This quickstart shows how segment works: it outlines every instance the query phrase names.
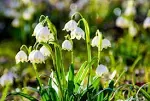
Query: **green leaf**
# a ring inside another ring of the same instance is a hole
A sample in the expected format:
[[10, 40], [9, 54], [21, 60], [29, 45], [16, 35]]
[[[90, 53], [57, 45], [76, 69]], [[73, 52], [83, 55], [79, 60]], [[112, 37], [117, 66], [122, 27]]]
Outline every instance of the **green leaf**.
[[47, 18], [49, 17], [46, 17], [46, 20], [49, 28], [51, 32], [55, 35], [57, 34], [57, 31], [55, 27], [52, 22]]
[[15, 93], [11, 93], [7, 96], [14, 95], [18, 95], [26, 98], [31, 101], [39, 101], [37, 99], [27, 94], [20, 92], [13, 92]]
[[49, 87], [48, 90], [49, 94], [51, 97], [52, 101], [59, 101], [58, 95], [57, 94], [55, 90], [51, 87]]
[[76, 75], [74, 80], [76, 84], [78, 81], [80, 76], [82, 75], [83, 71], [87, 64], [87, 61], [85, 61], [81, 66]]
[[68, 82], [68, 93], [70, 97], [73, 93], [75, 87], [74, 84], [74, 67], [72, 63], [69, 68]]

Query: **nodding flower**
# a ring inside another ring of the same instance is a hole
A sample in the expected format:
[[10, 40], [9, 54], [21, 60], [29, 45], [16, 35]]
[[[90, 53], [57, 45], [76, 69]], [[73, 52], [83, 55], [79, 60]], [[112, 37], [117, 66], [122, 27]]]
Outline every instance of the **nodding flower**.
[[62, 44], [62, 49], [70, 51], [72, 50], [72, 44], [69, 40], [65, 40]]
[[103, 74], [107, 74], [108, 72], [108, 68], [104, 65], [101, 64], [97, 66], [99, 67], [96, 68], [96, 75], [98, 76], [102, 76]]
[[36, 38], [38, 42], [48, 42], [50, 40], [50, 36], [52, 33], [51, 34], [48, 28], [48, 27], [42, 27], [42, 29], [41, 27], [36, 35]]
[[77, 27], [71, 32], [71, 39], [75, 39], [76, 38], [78, 40], [82, 39], [81, 38], [85, 39], [85, 33], [81, 28]]
[[43, 45], [40, 49], [40, 51], [43, 55], [47, 57], [48, 55], [49, 57], [51, 53], [49, 52], [51, 51], [47, 50], [49, 49], [44, 46]]
[[27, 54], [23, 51], [22, 50], [20, 51], [16, 54], [15, 59], [17, 64], [20, 62], [27, 62], [28, 61], [27, 56]]
[[64, 27], [63, 30], [66, 30], [68, 32], [69, 31], [73, 31], [77, 26], [77, 25], [76, 21], [72, 20], [71, 20], [67, 22]]
[[37, 63], [37, 64], [41, 63], [45, 63], [45, 59], [43, 54], [38, 50], [33, 50], [29, 55], [29, 61], [32, 63]]

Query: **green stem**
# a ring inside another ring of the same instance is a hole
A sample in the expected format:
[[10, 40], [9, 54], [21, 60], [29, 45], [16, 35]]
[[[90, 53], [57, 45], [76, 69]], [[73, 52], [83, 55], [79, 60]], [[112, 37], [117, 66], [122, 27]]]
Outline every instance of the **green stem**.
[[99, 38], [98, 47], [98, 60], [97, 67], [99, 65], [100, 61], [101, 52], [102, 40], [102, 34], [98, 31], [100, 30], [97, 30], [98, 38]]

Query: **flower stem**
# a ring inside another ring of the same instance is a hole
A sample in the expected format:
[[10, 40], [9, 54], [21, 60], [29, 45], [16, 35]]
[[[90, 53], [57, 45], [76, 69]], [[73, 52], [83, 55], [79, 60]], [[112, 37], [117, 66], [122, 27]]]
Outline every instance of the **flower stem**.
[[102, 40], [102, 35], [99, 31], [98, 29], [97, 32], [95, 33], [97, 33], [99, 38], [98, 49], [98, 60], [97, 67], [99, 65], [100, 61], [101, 52]]

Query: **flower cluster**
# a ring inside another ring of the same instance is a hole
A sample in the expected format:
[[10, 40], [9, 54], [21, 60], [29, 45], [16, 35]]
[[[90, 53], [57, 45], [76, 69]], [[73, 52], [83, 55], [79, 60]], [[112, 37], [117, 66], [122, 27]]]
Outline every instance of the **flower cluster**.
[[[81, 28], [76, 25], [78, 25], [76, 21], [75, 20], [71, 20], [67, 22], [64, 27], [63, 30], [66, 30], [68, 33], [70, 30], [71, 34], [70, 32], [71, 39], [75, 39], [76, 38], [78, 40], [82, 39], [81, 38], [85, 40], [85, 33]], [[72, 46], [72, 42], [71, 44], [70, 40], [65, 40], [62, 44], [62, 49], [66, 50], [71, 51], [73, 47]]]
[[[38, 50], [36, 49], [31, 51], [30, 53], [29, 51], [29, 56], [26, 55], [28, 54], [24, 52], [26, 51], [21, 50], [17, 53], [15, 59], [16, 59], [16, 63], [22, 62], [26, 62], [30, 61], [32, 63], [38, 63], [36, 64], [41, 63], [45, 63], [45, 59], [50, 56], [51, 53], [50, 52], [47, 47], [43, 46]], [[40, 24], [37, 24], [35, 28], [32, 36], [35, 36], [38, 43], [39, 41], [39, 43], [42, 42], [46, 43], [50, 41], [54, 41], [54, 37], [52, 33], [51, 34], [47, 26], [44, 27], [42, 24], [43, 23], [38, 23]]]

